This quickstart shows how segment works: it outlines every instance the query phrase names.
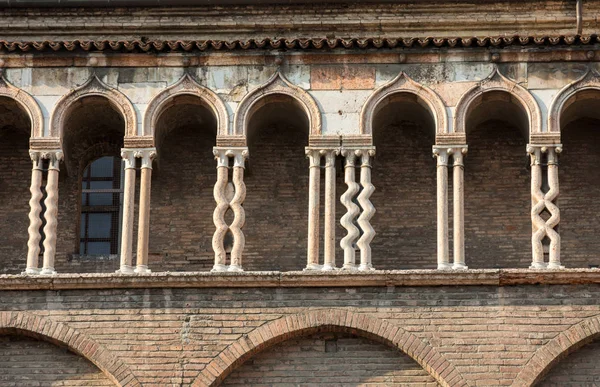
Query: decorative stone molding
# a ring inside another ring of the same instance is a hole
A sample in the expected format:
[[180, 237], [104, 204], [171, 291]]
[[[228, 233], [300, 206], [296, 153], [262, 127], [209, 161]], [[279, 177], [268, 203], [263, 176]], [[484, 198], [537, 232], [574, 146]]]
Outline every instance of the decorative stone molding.
[[217, 386], [224, 381], [227, 376], [245, 362], [257, 354], [287, 340], [305, 336], [318, 332], [340, 332], [349, 333], [384, 343], [403, 352], [414, 360], [442, 386], [447, 387], [461, 387], [468, 386], [467, 382], [456, 368], [435, 348], [412, 333], [393, 323], [367, 314], [338, 309], [322, 309], [305, 313], [283, 316], [265, 324], [244, 335], [239, 339], [228, 346], [208, 364], [193, 383], [193, 387], [208, 387]]
[[187, 95], [199, 98], [202, 102], [208, 106], [216, 119], [218, 136], [225, 136], [229, 135], [229, 115], [225, 105], [218, 95], [209, 89], [199, 84], [190, 74], [185, 73], [177, 82], [160, 93], [152, 99], [148, 106], [144, 117], [143, 130], [143, 136], [155, 137], [156, 125], [161, 114], [169, 107], [173, 104], [173, 99], [178, 96]]
[[23, 90], [11, 84], [5, 77], [2, 71], [0, 71], [0, 97], [6, 97], [15, 101], [27, 114], [31, 123], [31, 138], [40, 138], [44, 136], [44, 121], [42, 112], [36, 100], [29, 94]]
[[568, 106], [568, 104], [577, 99], [577, 93], [587, 90], [594, 90], [600, 92], [600, 73], [593, 68], [589, 68], [583, 77], [562, 88], [554, 98], [550, 106], [548, 114], [548, 130], [550, 135], [556, 134], [558, 141], [560, 141], [561, 126], [561, 115]]
[[248, 124], [252, 114], [255, 110], [262, 106], [265, 97], [272, 95], [286, 95], [291, 97], [297, 101], [307, 115], [309, 126], [309, 136], [320, 136], [322, 132], [321, 113], [316, 103], [310, 94], [303, 89], [289, 82], [282, 73], [278, 71], [264, 84], [250, 92], [240, 103], [234, 117], [234, 129], [233, 136], [246, 138]]
[[49, 318], [36, 315], [28, 312], [8, 311], [1, 311], [0, 316], [0, 334], [15, 333], [30, 336], [47, 341], [53, 344], [59, 343], [67, 347], [72, 351], [88, 360], [97, 367], [114, 383], [118, 386], [125, 387], [142, 386], [126, 364], [99, 343], [87, 335], [63, 323], [53, 321]]
[[46, 209], [44, 215], [46, 222], [43, 231], [45, 236], [43, 244], [44, 249], [43, 260], [43, 266], [40, 274], [47, 275], [57, 274], [54, 267], [56, 249], [57, 229], [58, 201], [58, 187], [59, 165], [64, 156], [62, 150], [48, 150], [41, 153], [41, 158], [49, 160], [48, 174], [46, 188], [46, 198], [44, 202]]
[[[243, 205], [246, 195], [246, 187], [243, 180], [245, 167], [245, 162], [249, 155], [248, 147], [231, 147], [227, 148], [221, 147], [213, 147], [213, 153], [217, 162], [217, 179], [214, 189], [214, 197], [217, 205], [213, 214], [213, 219], [216, 229], [213, 237], [212, 244], [215, 255], [215, 261], [212, 271], [217, 272], [225, 271], [236, 272], [243, 271], [242, 264], [242, 256], [245, 243], [245, 239], [242, 229], [245, 223], [245, 213]], [[233, 235], [233, 245], [231, 251], [230, 264], [227, 266], [227, 253], [223, 242], [228, 230]], [[225, 214], [230, 208], [235, 217], [228, 227], [225, 218]], [[232, 185], [228, 183], [231, 158], [233, 162]]]
[[600, 337], [600, 316], [597, 315], [586, 319], [574, 325], [565, 331], [561, 332], [555, 337], [543, 346], [538, 349], [535, 353], [523, 367], [513, 382], [512, 387], [529, 387], [534, 386], [543, 379], [546, 375], [558, 362], [577, 350]]
[[466, 134], [466, 122], [468, 113], [473, 106], [474, 101], [479, 97], [488, 92], [499, 91], [507, 92], [518, 101], [526, 113], [528, 118], [528, 128], [530, 136], [542, 132], [542, 125], [540, 108], [535, 99], [528, 90], [512, 80], [508, 79], [500, 73], [496, 66], [491, 74], [485, 79], [481, 81], [474, 87], [467, 91], [461, 98], [455, 109], [454, 126], [454, 133]]
[[[532, 229], [532, 264], [530, 268], [535, 269], [563, 269], [560, 259], [560, 235], [556, 229], [560, 221], [560, 211], [556, 203], [559, 193], [558, 166], [558, 155], [562, 150], [562, 145], [558, 144], [543, 146], [535, 146], [530, 144], [526, 149], [531, 159], [531, 187], [532, 207], [531, 211]], [[545, 193], [542, 189], [543, 173], [543, 159], [544, 154], [546, 157], [548, 189]], [[549, 260], [548, 264], [544, 260], [544, 246], [543, 242], [546, 237], [551, 241], [548, 248]], [[541, 215], [545, 210], [551, 215], [546, 221]]]
[[125, 137], [137, 137], [137, 118], [135, 110], [129, 99], [122, 93], [116, 89], [107, 85], [100, 80], [96, 75], [92, 75], [89, 80], [82, 85], [61, 98], [56, 104], [51, 118], [50, 137], [60, 138], [61, 142], [64, 138], [64, 126], [69, 114], [75, 103], [86, 97], [95, 96], [106, 98], [113, 107], [120, 113], [124, 120], [125, 126]]
[[448, 118], [445, 105], [441, 98], [432, 90], [414, 81], [406, 73], [401, 72], [395, 79], [382, 86], [373, 93], [366, 102], [362, 109], [360, 119], [360, 133], [363, 135], [373, 136], [373, 121], [375, 116], [385, 99], [395, 94], [407, 93], [415, 95], [423, 101], [434, 118], [436, 135], [437, 136], [451, 133], [448, 126]]

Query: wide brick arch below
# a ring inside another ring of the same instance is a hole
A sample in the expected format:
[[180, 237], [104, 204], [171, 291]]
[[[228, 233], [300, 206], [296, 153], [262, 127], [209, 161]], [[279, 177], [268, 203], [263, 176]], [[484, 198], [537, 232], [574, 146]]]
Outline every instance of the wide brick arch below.
[[319, 332], [333, 331], [350, 333], [387, 344], [407, 354], [428, 372], [442, 386], [449, 386], [456, 387], [469, 385], [454, 366], [450, 363], [434, 348], [413, 334], [383, 319], [375, 318], [364, 314], [343, 310], [335, 310], [327, 309], [286, 316], [269, 322], [261, 326], [229, 345], [205, 367], [193, 384], [196, 387], [217, 386], [235, 369], [256, 354], [288, 339]]
[[19, 334], [47, 341], [51, 343], [64, 346], [88, 360], [101, 370], [108, 378], [118, 386], [127, 387], [142, 386], [130, 370], [128, 366], [114, 356], [105, 348], [97, 342], [65, 324], [53, 321], [48, 318], [22, 312], [2, 311], [0, 315], [0, 334]]

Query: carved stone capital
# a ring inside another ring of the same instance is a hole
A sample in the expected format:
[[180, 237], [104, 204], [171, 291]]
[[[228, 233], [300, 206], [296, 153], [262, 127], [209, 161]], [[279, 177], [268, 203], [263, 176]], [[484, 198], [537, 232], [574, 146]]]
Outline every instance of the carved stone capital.
[[438, 166], [448, 166], [450, 156], [452, 156], [454, 166], [463, 166], [463, 157], [467, 154], [468, 150], [468, 145], [456, 144], [454, 145], [434, 145], [432, 148], [433, 156], [437, 158]]
[[33, 158], [32, 153], [38, 153], [40, 159], [45, 159], [49, 160], [49, 170], [59, 170], [60, 161], [62, 161], [64, 157], [63, 151], [59, 149], [51, 149], [53, 150], [46, 149], [48, 150], [43, 150], [30, 152], [30, 156]]
[[141, 168], [152, 169], [152, 162], [155, 157], [157, 156], [156, 148], [151, 147], [153, 148], [142, 148], [134, 149], [134, 157], [136, 158], [140, 158], [141, 160]]
[[122, 148], [121, 151], [121, 156], [125, 163], [125, 169], [135, 169], [135, 155], [136, 149], [132, 149]]
[[558, 156], [562, 151], [562, 144], [528, 144], [526, 149], [531, 159], [531, 165], [542, 165], [542, 155], [547, 153], [547, 165], [558, 165]]
[[234, 167], [238, 167], [245, 168], [245, 161], [249, 156], [249, 152], [247, 147], [213, 147], [213, 154], [217, 162], [217, 167], [229, 167], [229, 158], [233, 159]]

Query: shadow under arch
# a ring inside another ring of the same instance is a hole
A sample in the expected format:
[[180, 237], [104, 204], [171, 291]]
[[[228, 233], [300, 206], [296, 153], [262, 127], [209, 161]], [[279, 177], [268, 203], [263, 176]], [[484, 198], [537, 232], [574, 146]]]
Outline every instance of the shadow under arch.
[[535, 385], [542, 380], [545, 375], [561, 360], [565, 358], [570, 354], [600, 337], [600, 314], [583, 320], [557, 335], [556, 337], [540, 348], [535, 353], [522, 368], [511, 387], [530, 387]]
[[192, 384], [193, 387], [217, 386], [234, 370], [254, 355], [288, 339], [321, 331], [339, 331], [353, 334], [384, 343], [405, 353], [421, 366], [442, 386], [468, 386], [467, 382], [455, 367], [450, 363], [434, 348], [411, 333], [383, 319], [372, 317], [365, 314], [336, 309], [327, 309], [286, 316], [266, 323], [250, 332], [228, 346], [208, 364]]
[[56, 344], [64, 345], [72, 351], [88, 360], [97, 367], [113, 382], [118, 386], [127, 387], [142, 386], [127, 365], [120, 360], [95, 340], [63, 323], [56, 322], [48, 318], [35, 315], [26, 312], [4, 311], [0, 313], [0, 335], [14, 333], [32, 337]]

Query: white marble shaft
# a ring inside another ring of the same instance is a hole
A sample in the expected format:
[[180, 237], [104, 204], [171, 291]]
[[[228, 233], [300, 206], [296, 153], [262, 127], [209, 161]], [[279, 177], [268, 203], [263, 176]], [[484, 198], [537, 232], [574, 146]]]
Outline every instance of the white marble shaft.
[[136, 176], [135, 165], [135, 149], [122, 149], [121, 156], [125, 163], [124, 170], [125, 177], [124, 182], [123, 213], [122, 218], [120, 268], [116, 273], [127, 274], [134, 273], [133, 262], [133, 237], [134, 215], [134, 207], [135, 185]]
[[362, 231], [362, 234], [356, 244], [360, 250], [360, 262], [358, 270], [363, 271], [374, 270], [372, 263], [371, 250], [370, 244], [374, 238], [376, 233], [370, 222], [376, 211], [370, 200], [371, 196], [375, 190], [375, 188], [371, 181], [371, 161], [375, 154], [375, 147], [370, 148], [356, 150], [356, 155], [360, 158], [361, 162], [360, 175], [360, 183], [362, 187], [357, 199], [362, 211], [357, 220], [357, 222]]
[[[217, 179], [213, 192], [216, 203], [213, 219], [216, 229], [213, 235], [212, 246], [216, 257], [212, 271], [218, 272], [227, 271], [243, 271], [242, 258], [245, 243], [245, 239], [242, 229], [245, 223], [245, 213], [243, 205], [246, 195], [246, 188], [244, 181], [245, 162], [249, 155], [247, 147], [213, 147], [213, 153], [217, 162]], [[233, 244], [231, 251], [230, 263], [227, 265], [227, 254], [224, 243], [226, 235], [229, 230], [233, 237]], [[230, 208], [235, 217], [229, 226], [225, 219], [225, 215]], [[233, 161], [232, 174], [232, 184], [229, 184], [229, 171], [231, 167], [230, 159]]]
[[[560, 211], [556, 203], [559, 193], [558, 170], [558, 155], [562, 150], [562, 146], [558, 144], [550, 145], [528, 145], [527, 150], [531, 160], [531, 189], [532, 207], [531, 211], [532, 229], [532, 263], [530, 269], [560, 269], [565, 267], [561, 265], [560, 254], [560, 236], [556, 229], [560, 221]], [[550, 240], [549, 249], [549, 262], [544, 261], [544, 247], [543, 243], [545, 236]], [[544, 168], [544, 155], [546, 159], [548, 188], [545, 193], [542, 188]], [[549, 220], [544, 220], [541, 215], [546, 210], [550, 215]]]
[[343, 269], [348, 270], [356, 270], [358, 267], [356, 261], [356, 251], [355, 244], [360, 236], [360, 231], [355, 224], [357, 218], [360, 213], [360, 208], [353, 200], [360, 190], [360, 186], [356, 181], [356, 151], [353, 149], [342, 149], [341, 154], [344, 158], [344, 180], [348, 188], [340, 197], [341, 202], [345, 207], [347, 211], [341, 218], [340, 223], [347, 232], [346, 236], [340, 240], [340, 245], [344, 252], [344, 258]]
[[306, 148], [306, 155], [309, 160], [309, 182], [308, 205], [308, 237], [307, 260], [306, 270], [319, 270], [323, 267], [319, 263], [319, 225], [320, 211], [319, 207], [320, 203], [320, 173], [321, 151], [318, 149]]
[[45, 238], [43, 244], [44, 249], [43, 260], [43, 266], [40, 274], [55, 274], [56, 272], [54, 268], [56, 248], [57, 228], [58, 200], [58, 189], [59, 167], [60, 162], [63, 158], [63, 152], [60, 150], [43, 151], [40, 156], [49, 161], [47, 181], [45, 205], [46, 209], [44, 215], [46, 222], [44, 229]]
[[[469, 148], [465, 145], [459, 145], [441, 146], [435, 145], [433, 148], [433, 154], [437, 161], [437, 265], [439, 270], [453, 270], [468, 269], [465, 262], [464, 231], [464, 169], [463, 158]], [[450, 262], [449, 253], [449, 234], [448, 215], [449, 211], [448, 194], [448, 169], [450, 158], [452, 158], [453, 164], [453, 263]]]
[[153, 160], [156, 156], [156, 148], [146, 148], [144, 149], [139, 149], [135, 151], [135, 157], [141, 159], [140, 195], [139, 202], [138, 234], [136, 259], [137, 257], [136, 267], [134, 271], [137, 273], [148, 273], [152, 271], [148, 268], [149, 227], [150, 221], [150, 197], [151, 187], [152, 165]]
[[324, 150], [325, 166], [325, 188], [324, 223], [324, 263], [322, 269], [326, 271], [336, 269], [335, 256], [335, 236], [336, 218], [335, 214], [336, 200], [336, 184], [335, 180], [336, 174], [335, 164], [337, 155], [339, 154], [339, 150], [335, 149]]

